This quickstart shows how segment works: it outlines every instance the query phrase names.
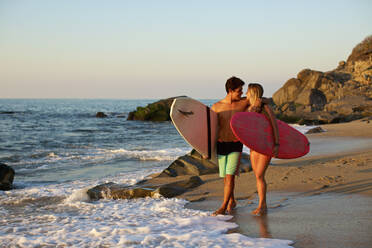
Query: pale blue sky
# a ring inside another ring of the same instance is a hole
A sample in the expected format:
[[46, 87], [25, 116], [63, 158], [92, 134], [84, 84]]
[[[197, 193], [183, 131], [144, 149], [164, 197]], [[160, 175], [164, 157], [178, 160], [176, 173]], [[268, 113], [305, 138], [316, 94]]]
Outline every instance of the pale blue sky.
[[224, 85], [227, 78], [234, 75], [243, 79], [246, 83], [259, 82], [263, 84], [266, 96], [270, 96], [289, 79], [305, 68], [326, 71], [336, 68], [339, 61], [346, 60], [353, 47], [367, 36], [372, 34], [372, 0], [280, 1], [145, 1], [56, 1], [48, 0], [42, 1], [0, 0], [0, 98], [160, 98], [182, 95], [198, 98], [220, 98], [224, 96]]

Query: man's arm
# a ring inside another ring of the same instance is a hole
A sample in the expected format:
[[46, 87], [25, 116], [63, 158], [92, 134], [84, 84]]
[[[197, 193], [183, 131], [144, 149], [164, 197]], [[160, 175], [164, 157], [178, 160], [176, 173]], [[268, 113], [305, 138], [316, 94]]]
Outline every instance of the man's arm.
[[215, 105], [217, 104], [213, 104], [211, 108], [211, 111], [212, 109], [215, 113], [216, 111], [216, 106]]
[[213, 104], [211, 108], [211, 110], [217, 113], [218, 113], [219, 109], [219, 102], [217, 102]]
[[264, 97], [261, 98], [262, 104], [270, 104], [271, 102], [272, 101], [268, 98]]

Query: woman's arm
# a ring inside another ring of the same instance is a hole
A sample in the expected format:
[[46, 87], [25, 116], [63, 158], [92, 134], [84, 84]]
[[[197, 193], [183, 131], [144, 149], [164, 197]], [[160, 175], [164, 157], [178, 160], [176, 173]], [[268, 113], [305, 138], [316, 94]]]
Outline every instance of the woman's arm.
[[280, 144], [279, 143], [279, 133], [277, 124], [276, 120], [275, 115], [271, 109], [267, 104], [264, 104], [264, 109], [267, 114], [269, 120], [272, 127], [273, 132], [274, 146], [274, 151], [273, 153], [275, 157], [278, 155], [278, 149]]

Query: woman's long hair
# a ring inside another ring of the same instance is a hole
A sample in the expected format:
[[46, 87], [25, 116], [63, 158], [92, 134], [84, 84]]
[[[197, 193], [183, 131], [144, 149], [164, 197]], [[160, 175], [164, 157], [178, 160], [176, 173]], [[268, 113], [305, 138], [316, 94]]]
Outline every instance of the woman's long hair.
[[249, 95], [249, 99], [248, 99], [251, 105], [253, 105], [257, 100], [263, 96], [263, 88], [260, 84], [254, 83], [252, 83], [248, 85], [248, 92], [250, 93]]

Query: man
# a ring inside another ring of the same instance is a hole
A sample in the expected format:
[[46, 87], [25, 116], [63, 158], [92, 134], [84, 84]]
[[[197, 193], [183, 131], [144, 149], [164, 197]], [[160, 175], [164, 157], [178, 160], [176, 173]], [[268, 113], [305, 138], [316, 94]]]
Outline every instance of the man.
[[233, 115], [237, 112], [241, 112], [245, 111], [248, 105], [248, 101], [241, 98], [243, 85], [245, 84], [242, 80], [236, 77], [231, 77], [226, 82], [225, 87], [227, 95], [221, 100], [214, 104], [211, 109], [218, 114], [218, 138], [217, 147], [218, 161], [220, 177], [224, 177], [224, 199], [220, 208], [212, 214], [215, 215], [230, 213], [236, 205], [236, 202], [234, 198], [234, 190], [235, 176], [238, 172], [243, 145], [238, 140], [233, 133], [230, 127], [230, 121]]

